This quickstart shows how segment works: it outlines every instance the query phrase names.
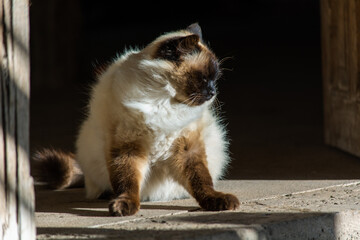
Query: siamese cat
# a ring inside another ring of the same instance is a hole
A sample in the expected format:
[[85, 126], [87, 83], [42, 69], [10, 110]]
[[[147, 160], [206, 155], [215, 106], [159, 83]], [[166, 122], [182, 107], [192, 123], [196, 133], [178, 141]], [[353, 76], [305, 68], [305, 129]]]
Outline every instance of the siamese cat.
[[83, 177], [87, 198], [94, 199], [107, 192], [111, 192], [113, 197], [109, 203], [110, 215], [119, 216], [133, 215], [140, 209], [140, 201], [165, 201], [184, 198], [192, 195], [203, 209], [213, 211], [237, 209], [240, 201], [233, 195], [214, 190], [214, 183], [221, 177], [229, 161], [227, 150], [228, 143], [224, 127], [213, 111], [212, 105], [217, 93], [216, 86], [221, 74], [220, 62], [203, 41], [200, 27], [196, 22], [183, 30], [168, 33], [159, 37], [141, 50], [129, 50], [112, 62], [98, 77], [97, 83], [93, 86], [88, 107], [88, 114], [80, 129], [76, 144], [76, 154], [74, 155], [55, 150], [45, 149], [34, 155], [38, 179], [45, 181], [54, 188], [60, 189], [79, 184]]

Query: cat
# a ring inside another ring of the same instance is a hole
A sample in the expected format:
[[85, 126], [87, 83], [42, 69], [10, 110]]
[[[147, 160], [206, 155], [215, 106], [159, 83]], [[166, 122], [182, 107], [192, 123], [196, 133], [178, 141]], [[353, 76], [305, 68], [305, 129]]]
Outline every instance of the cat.
[[217, 92], [216, 86], [221, 74], [219, 60], [203, 41], [201, 27], [196, 22], [185, 29], [164, 34], [156, 39], [141, 50], [130, 49], [112, 62], [98, 77], [97, 83], [93, 86], [89, 102], [87, 117], [80, 128], [76, 144], [77, 151], [75, 156], [58, 150], [46, 149], [38, 152], [34, 158], [40, 180], [45, 180], [54, 188], [64, 188], [81, 182], [84, 177], [87, 198], [94, 199], [109, 191], [115, 196], [109, 201], [109, 213], [115, 216], [126, 216], [135, 214], [140, 209], [140, 201], [165, 201], [193, 196], [203, 209], [213, 211], [237, 209], [240, 201], [233, 195], [214, 190], [214, 183], [222, 176], [229, 161], [226, 132], [212, 108]]

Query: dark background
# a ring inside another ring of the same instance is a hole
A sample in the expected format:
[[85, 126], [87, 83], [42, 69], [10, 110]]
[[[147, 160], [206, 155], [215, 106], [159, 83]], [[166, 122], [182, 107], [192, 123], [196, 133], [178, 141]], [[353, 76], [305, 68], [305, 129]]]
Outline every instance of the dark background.
[[220, 59], [228, 58], [224, 63], [224, 76], [219, 85], [219, 99], [222, 103], [222, 112], [228, 127], [231, 144], [230, 150], [233, 160], [228, 172], [227, 178], [236, 179], [346, 179], [357, 178], [360, 173], [360, 159], [323, 144], [323, 120], [321, 66], [320, 2], [313, 0], [265, 0], [233, 1], [229, 0], [201, 2], [197, 1], [171, 1], [160, 3], [131, 1], [125, 4], [121, 1], [67, 0], [33, 0], [30, 10], [31, 22], [31, 79], [32, 83], [31, 108], [31, 150], [52, 146], [73, 152], [77, 130], [83, 118], [88, 96], [88, 88], [94, 81], [94, 70], [96, 66], [106, 63], [127, 47], [136, 46], [143, 47], [162, 33], [183, 28], [194, 22], [199, 22], [203, 31], [203, 37]]

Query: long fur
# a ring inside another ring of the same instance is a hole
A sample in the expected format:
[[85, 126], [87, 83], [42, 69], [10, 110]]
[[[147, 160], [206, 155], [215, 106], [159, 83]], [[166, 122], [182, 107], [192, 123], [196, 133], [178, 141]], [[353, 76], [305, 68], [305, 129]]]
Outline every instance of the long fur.
[[[171, 102], [177, 92], [169, 82], [168, 73], [173, 71], [173, 67], [168, 61], [150, 58], [157, 42], [170, 37], [187, 34], [183, 32], [175, 32], [161, 37], [141, 51], [128, 51], [116, 60], [99, 78], [98, 82], [93, 88], [89, 108], [89, 114], [80, 131], [77, 142], [77, 158], [85, 174], [87, 198], [97, 198], [103, 191], [111, 190], [105, 156], [106, 147], [104, 143], [109, 142], [114, 129], [109, 129], [111, 125], [116, 124], [116, 131], [122, 134], [118, 137], [126, 141], [130, 141], [136, 138], [138, 134], [151, 130], [154, 138], [149, 157], [152, 166], [141, 169], [146, 177], [141, 184], [141, 200], [169, 200], [188, 196], [185, 190], [172, 179], [170, 174], [166, 172], [170, 149], [173, 141], [181, 136], [186, 130], [194, 128], [201, 128], [204, 136], [207, 156], [208, 166], [212, 176], [215, 181], [220, 178], [229, 159], [227, 153], [227, 143], [224, 129], [211, 111], [211, 102], [207, 102], [199, 106], [189, 106], [185, 104]], [[200, 56], [193, 56], [194, 59]]]
[[[76, 159], [80, 165], [85, 178], [86, 196], [91, 199], [99, 197], [104, 191], [112, 191], [106, 157], [106, 153], [114, 138], [121, 142], [131, 142], [136, 140], [141, 136], [152, 136], [146, 147], [149, 149], [148, 164], [144, 164], [140, 170], [143, 177], [140, 186], [140, 200], [163, 201], [188, 197], [188, 192], [173, 179], [173, 174], [169, 172], [172, 154], [172, 148], [176, 140], [194, 130], [200, 132], [205, 146], [207, 165], [214, 182], [222, 176], [229, 159], [227, 152], [227, 143], [225, 131], [219, 120], [211, 110], [214, 98], [199, 105], [190, 105], [183, 102], [175, 101], [179, 91], [171, 80], [180, 79], [189, 68], [201, 68], [212, 53], [199, 41], [197, 48], [205, 50], [195, 51], [184, 58], [187, 64], [175, 71], [174, 64], [164, 59], [154, 58], [159, 45], [168, 39], [187, 36], [192, 33], [182, 30], [183, 31], [172, 32], [161, 36], [142, 50], [129, 50], [114, 60], [106, 70], [99, 75], [97, 83], [93, 86], [88, 108], [88, 114], [80, 129], [76, 144]], [[66, 169], [59, 175], [69, 172], [67, 167], [72, 160], [63, 160], [60, 165]], [[65, 180], [63, 184], [53, 183], [54, 187], [66, 187]], [[67, 158], [55, 157], [56, 161]]]
[[32, 175], [34, 176], [38, 183], [43, 183], [48, 187], [52, 189], [62, 189], [72, 187], [79, 187], [84, 186], [83, 174], [78, 164], [74, 158], [74, 154], [52, 149], [43, 149], [43, 150], [36, 152], [33, 157], [32, 166]]

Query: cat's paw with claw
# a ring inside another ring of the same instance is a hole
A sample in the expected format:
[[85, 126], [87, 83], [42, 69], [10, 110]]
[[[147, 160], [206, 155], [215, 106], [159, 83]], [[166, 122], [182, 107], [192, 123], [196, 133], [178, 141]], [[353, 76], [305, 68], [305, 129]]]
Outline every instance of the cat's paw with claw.
[[109, 206], [109, 211], [112, 216], [127, 216], [134, 215], [140, 208], [140, 204], [139, 200], [126, 196], [120, 195], [120, 196], [110, 201]]
[[235, 196], [231, 194], [227, 194], [219, 192], [214, 192], [205, 197], [202, 201], [199, 202], [200, 206], [204, 209], [210, 211], [234, 210], [238, 208], [240, 204], [238, 198]]

